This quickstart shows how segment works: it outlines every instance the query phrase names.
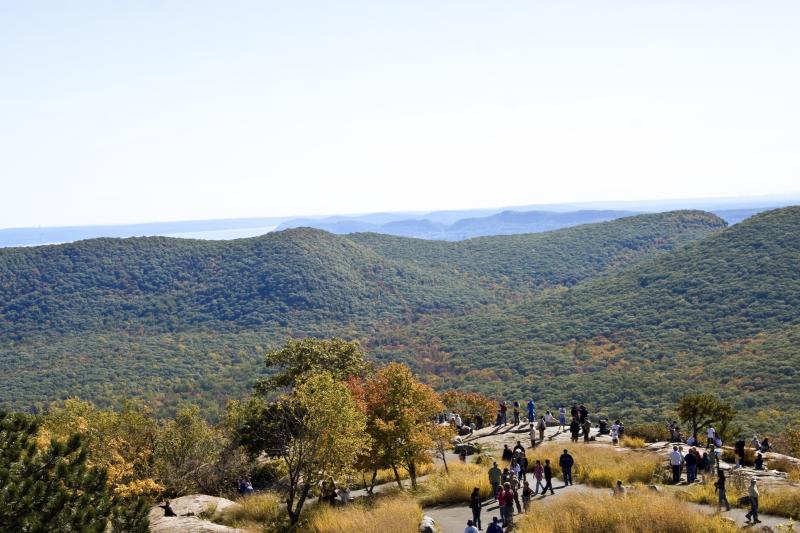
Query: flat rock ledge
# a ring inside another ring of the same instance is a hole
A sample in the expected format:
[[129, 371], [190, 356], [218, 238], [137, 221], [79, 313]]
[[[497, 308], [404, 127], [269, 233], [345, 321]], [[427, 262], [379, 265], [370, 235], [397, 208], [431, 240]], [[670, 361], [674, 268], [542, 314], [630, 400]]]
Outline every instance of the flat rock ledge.
[[[218, 524], [200, 518], [197, 516], [216, 505], [216, 511], [222, 511], [226, 508], [239, 505], [228, 499], [205, 495], [189, 495], [171, 500], [171, 507], [179, 517], [165, 517], [163, 509], [155, 505], [149, 512], [150, 529], [152, 533], [243, 533], [243, 530]], [[193, 512], [194, 516], [182, 516]]]

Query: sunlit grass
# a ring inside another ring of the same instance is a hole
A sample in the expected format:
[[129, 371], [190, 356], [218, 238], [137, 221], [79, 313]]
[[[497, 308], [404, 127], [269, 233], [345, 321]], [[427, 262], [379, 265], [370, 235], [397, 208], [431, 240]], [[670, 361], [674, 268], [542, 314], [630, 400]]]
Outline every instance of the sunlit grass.
[[423, 482], [418, 487], [413, 493], [423, 507], [451, 504], [464, 504], [469, 501], [470, 495], [475, 487], [479, 488], [483, 500], [491, 497], [492, 493], [488, 478], [488, 467], [483, 465], [455, 463], [449, 466], [449, 476], [441, 466]]
[[277, 494], [269, 492], [264, 492], [244, 497], [237, 500], [237, 506], [231, 506], [221, 513], [216, 513], [212, 519], [215, 522], [249, 531], [262, 531], [271, 528], [276, 528], [278, 524], [282, 522], [286, 516], [285, 505]]
[[532, 506], [530, 512], [519, 519], [516, 525], [515, 533], [581, 533], [598, 531], [637, 533], [692, 533], [700, 531], [708, 533], [731, 533], [739, 531], [738, 527], [715, 516], [705, 515], [695, 511], [687, 510], [684, 504], [671, 496], [654, 493], [642, 493], [616, 497], [605, 495], [581, 494], [558, 500], [546, 506]]
[[418, 532], [422, 514], [422, 509], [417, 501], [407, 494], [402, 493], [389, 497], [378, 497], [372, 502], [361, 500], [346, 507], [332, 507], [325, 505], [316, 506], [303, 523], [302, 530], [317, 533], [386, 533], [390, 532], [405, 533], [414, 533]]
[[[375, 486], [381, 485], [387, 483], [396, 483], [395, 475], [393, 469], [380, 469], [377, 473], [375, 482]], [[372, 476], [372, 472], [363, 472], [360, 476], [354, 479], [355, 484], [355, 488], [366, 488], [370, 483]], [[417, 478], [429, 474], [435, 470], [435, 465], [432, 463], [423, 464], [417, 465]], [[401, 468], [398, 472], [400, 479], [404, 480], [409, 478], [408, 472]]]
[[644, 439], [639, 437], [623, 436], [620, 440], [620, 445], [627, 448], [636, 449], [644, 448], [647, 445]]
[[[760, 494], [759, 501], [759, 513], [768, 514], [796, 519], [800, 518], [800, 489], [788, 486], [777, 486], [765, 487], [761, 486], [759, 490]], [[714, 479], [713, 475], [706, 483], [693, 484], [678, 492], [678, 497], [691, 502], [716, 506], [718, 501], [718, 495], [714, 489]], [[727, 498], [731, 506], [739, 506], [738, 500], [746, 491], [729, 482], [726, 486]]]

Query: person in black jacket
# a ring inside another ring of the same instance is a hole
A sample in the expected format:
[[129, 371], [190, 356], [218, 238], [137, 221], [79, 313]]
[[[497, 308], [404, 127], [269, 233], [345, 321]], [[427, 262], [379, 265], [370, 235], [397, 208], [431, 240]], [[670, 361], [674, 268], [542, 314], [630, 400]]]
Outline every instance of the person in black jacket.
[[572, 485], [572, 468], [574, 464], [574, 460], [572, 456], [568, 453], [568, 450], [564, 449], [563, 453], [560, 457], [559, 462], [559, 466], [561, 467], [564, 478], [564, 486]]
[[544, 470], [544, 478], [546, 482], [544, 487], [542, 491], [542, 496], [546, 493], [549, 488], [551, 494], [555, 494], [552, 485], [552, 469], [550, 465], [550, 460], [546, 458], [545, 463], [543, 470]]
[[475, 487], [472, 492], [470, 496], [470, 506], [472, 513], [472, 519], [473, 523], [478, 529], [482, 529], [480, 516], [482, 503], [479, 488]]
[[578, 438], [580, 431], [580, 425], [577, 418], [573, 418], [570, 424], [571, 442], [578, 442]]
[[687, 477], [687, 483], [692, 483], [696, 480], [697, 474], [697, 460], [696, 451], [693, 447], [689, 453], [685, 454], [684, 461], [686, 467]]

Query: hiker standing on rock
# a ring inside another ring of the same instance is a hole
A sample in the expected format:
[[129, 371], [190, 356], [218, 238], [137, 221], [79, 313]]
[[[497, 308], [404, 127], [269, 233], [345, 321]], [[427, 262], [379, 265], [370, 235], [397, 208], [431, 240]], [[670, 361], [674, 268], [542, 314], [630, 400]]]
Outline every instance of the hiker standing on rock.
[[748, 494], [750, 502], [750, 511], [745, 515], [748, 523], [752, 519], [754, 524], [760, 523], [760, 520], [758, 519], [759, 497], [759, 492], [757, 486], [757, 482], [755, 478], [750, 479], [750, 484]]
[[539, 432], [539, 442], [542, 443], [544, 439], [545, 430], [546, 428], [546, 424], [544, 416], [541, 416], [537, 424], [538, 434]]
[[564, 486], [572, 485], [572, 468], [574, 464], [574, 458], [569, 454], [567, 449], [563, 449], [563, 453], [560, 457], [559, 462], [559, 466], [561, 467], [564, 478]]
[[563, 406], [563, 405], [559, 407], [559, 431], [563, 431], [564, 427], [566, 424], [566, 410]]
[[470, 508], [472, 512], [472, 522], [478, 529], [482, 529], [480, 514], [481, 516], [481, 507], [482, 505], [480, 491], [476, 486], [470, 496]]
[[513, 403], [513, 425], [515, 426], [520, 424], [520, 404], [516, 399]]
[[580, 425], [576, 417], [573, 417], [572, 421], [570, 424], [571, 441], [575, 443], [579, 442], [578, 441], [578, 437], [580, 432]]
[[726, 480], [725, 475], [723, 469], [718, 469], [718, 479], [715, 483], [715, 491], [718, 492], [718, 511], [724, 502], [727, 511], [730, 511], [731, 507], [727, 499], [726, 492], [726, 486], [725, 488]]
[[673, 446], [673, 451], [669, 454], [670, 462], [672, 473], [673, 483], [678, 484], [681, 479], [681, 469], [683, 462], [683, 456], [679, 450], [677, 446]]
[[587, 418], [583, 421], [582, 425], [582, 429], [584, 437], [584, 442], [590, 442], [591, 424], [590, 420]]
[[713, 426], [709, 426], [707, 429], [707, 442], [706, 447], [709, 448], [715, 443], [716, 432]]
[[527, 404], [528, 418], [530, 424], [532, 425], [534, 424], [535, 416], [535, 404], [533, 399], [531, 398]]

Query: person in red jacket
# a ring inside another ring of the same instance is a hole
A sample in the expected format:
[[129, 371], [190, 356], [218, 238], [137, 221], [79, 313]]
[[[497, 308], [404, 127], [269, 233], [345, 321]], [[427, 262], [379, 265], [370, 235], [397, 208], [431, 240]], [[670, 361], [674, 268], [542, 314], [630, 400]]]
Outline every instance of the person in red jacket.
[[501, 513], [501, 517], [503, 521], [503, 526], [507, 528], [511, 526], [514, 509], [514, 493], [511, 488], [511, 483], [506, 482], [503, 489], [498, 497], [498, 501]]

